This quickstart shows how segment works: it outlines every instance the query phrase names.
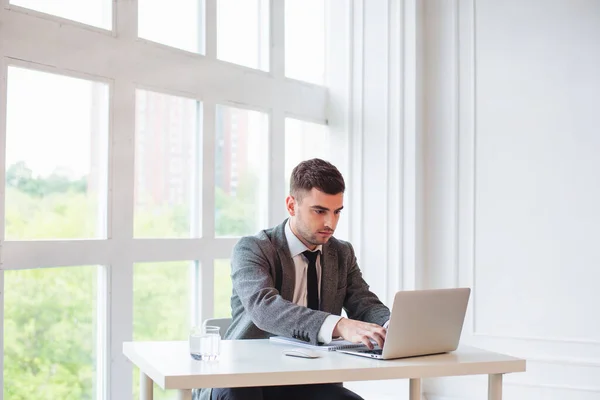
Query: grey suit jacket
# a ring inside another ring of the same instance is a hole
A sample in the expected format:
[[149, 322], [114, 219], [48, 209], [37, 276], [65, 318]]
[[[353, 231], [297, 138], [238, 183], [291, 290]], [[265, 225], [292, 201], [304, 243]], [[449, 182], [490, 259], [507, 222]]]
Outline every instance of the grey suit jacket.
[[[332, 237], [323, 247], [321, 258], [321, 270], [320, 310], [312, 310], [292, 302], [295, 283], [295, 267], [285, 235], [285, 222], [273, 228], [261, 231], [257, 235], [243, 238], [234, 247], [231, 263], [231, 272], [233, 287], [231, 300], [232, 322], [224, 337], [226, 339], [262, 339], [277, 335], [300, 339], [313, 344], [317, 344], [317, 336], [323, 322], [331, 314], [340, 315], [343, 306], [349, 318], [383, 325], [389, 318], [390, 312], [369, 289], [361, 274], [352, 246], [348, 243]], [[210, 390], [203, 391], [210, 395]]]

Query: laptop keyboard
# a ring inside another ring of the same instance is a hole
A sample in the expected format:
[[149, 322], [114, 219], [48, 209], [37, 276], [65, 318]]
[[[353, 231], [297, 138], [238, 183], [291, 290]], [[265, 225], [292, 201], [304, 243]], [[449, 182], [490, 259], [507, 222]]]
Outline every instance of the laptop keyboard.
[[381, 355], [382, 353], [382, 349], [377, 349], [371, 350], [368, 349], [364, 350], [359, 350], [358, 352], [366, 354], [372, 354]]

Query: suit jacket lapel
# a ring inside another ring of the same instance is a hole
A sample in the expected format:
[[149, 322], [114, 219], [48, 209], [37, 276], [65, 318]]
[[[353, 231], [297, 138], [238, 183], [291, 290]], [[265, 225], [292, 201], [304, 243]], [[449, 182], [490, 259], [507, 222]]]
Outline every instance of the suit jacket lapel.
[[272, 242], [276, 249], [282, 269], [282, 277], [281, 296], [288, 301], [293, 301], [293, 297], [295, 285], [295, 266], [289, 250], [289, 247], [285, 235], [285, 226], [287, 222], [287, 218], [285, 221], [274, 229]]
[[336, 299], [338, 278], [337, 271], [338, 260], [337, 253], [328, 242], [323, 247], [323, 253], [321, 257], [321, 275], [320, 306], [320, 310], [327, 312], [334, 313], [333, 309]]

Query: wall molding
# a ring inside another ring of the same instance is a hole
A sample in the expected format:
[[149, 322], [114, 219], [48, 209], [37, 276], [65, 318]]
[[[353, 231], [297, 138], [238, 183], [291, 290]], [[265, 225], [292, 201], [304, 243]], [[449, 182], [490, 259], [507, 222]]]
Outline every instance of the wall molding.
[[[542, 389], [547, 389], [567, 391], [574, 391], [585, 392], [600, 393], [600, 388], [589, 387], [573, 385], [558, 385], [554, 384], [534, 383], [520, 382], [508, 381], [504, 381], [502, 386], [509, 387], [522, 387]], [[487, 384], [487, 379], [481, 379], [476, 377], [472, 377], [471, 379], [483, 383]]]
[[512, 336], [508, 335], [493, 334], [481, 332], [472, 332], [471, 335], [478, 337], [497, 338], [514, 340], [527, 341], [562, 343], [579, 344], [592, 345], [596, 346], [600, 346], [600, 341], [596, 340], [575, 339], [571, 338], [540, 337], [519, 335]]
[[[402, 260], [403, 246], [403, 232], [402, 228], [405, 214], [402, 194], [406, 188], [403, 177], [405, 167], [402, 163], [403, 158], [403, 139], [406, 134], [403, 123], [404, 115], [403, 109], [405, 93], [403, 88], [404, 64], [404, 46], [405, 28], [403, 28], [404, 10], [402, 0], [388, 0], [388, 32], [387, 45], [388, 59], [387, 72], [388, 76], [387, 109], [387, 149], [386, 153], [387, 161], [387, 215], [386, 234], [388, 245], [386, 258], [387, 272], [386, 298], [390, 302], [395, 293], [403, 287], [403, 272], [404, 266], [403, 262], [400, 268], [393, 268], [393, 260]], [[396, 243], [400, 245], [392, 245]]]
[[415, 211], [419, 166], [416, 118], [409, 106], [414, 107], [417, 68], [414, 64], [418, 31], [414, 20], [419, 2], [415, 0], [388, 0], [384, 2], [370, 2], [363, 0], [354, 0], [350, 20], [354, 22], [351, 31], [351, 99], [349, 109], [350, 142], [349, 157], [352, 180], [349, 186], [349, 198], [352, 221], [350, 238], [355, 248], [360, 265], [366, 280], [385, 303], [390, 305], [398, 289], [415, 288], [419, 266], [415, 265], [417, 255]]
[[[477, 154], [478, 128], [477, 91], [479, 83], [477, 77], [477, 46], [478, 42], [477, 29], [477, 0], [456, 0], [453, 4], [453, 22], [456, 33], [454, 40], [449, 45], [447, 39], [431, 38], [434, 44], [426, 44], [436, 49], [439, 45], [438, 41], [443, 40], [450, 48], [443, 49], [447, 61], [453, 59], [456, 63], [456, 75], [447, 75], [449, 79], [453, 79], [456, 86], [455, 100], [447, 105], [456, 117], [456, 128], [457, 134], [456, 157], [457, 179], [454, 187], [456, 199], [455, 208], [448, 204], [444, 206], [444, 212], [456, 215], [455, 243], [457, 256], [456, 267], [452, 272], [455, 285], [472, 287], [473, 292], [468, 311], [463, 334], [468, 343], [470, 339], [481, 339], [481, 343], [494, 343], [485, 339], [499, 339], [511, 341], [522, 349], [529, 343], [539, 344], [534, 352], [542, 355], [553, 348], [548, 344], [564, 344], [555, 353], [558, 357], [541, 357], [526, 357], [527, 361], [539, 368], [545, 369], [537, 364], [545, 364], [565, 367], [593, 368], [593, 374], [600, 365], [600, 360], [590, 360], [560, 357], [560, 355], [567, 356], [570, 346], [584, 345], [593, 347], [577, 347], [579, 355], [585, 355], [586, 349], [592, 349], [596, 355], [596, 346], [600, 345], [600, 340], [581, 339], [574, 337], [541, 337], [522, 335], [511, 335], [495, 334], [483, 331], [477, 320], [478, 300], [479, 294], [477, 284], [477, 216], [478, 212], [477, 195]], [[600, 393], [600, 388], [595, 386], [585, 386], [586, 382], [576, 381], [584, 385], [569, 385], [574, 380], [566, 376], [562, 384], [517, 382], [511, 381], [503, 383], [508, 387], [543, 389], [548, 390]], [[450, 393], [468, 393], [468, 389], [432, 380], [430, 384], [425, 384], [425, 391], [431, 400], [453, 400], [461, 397], [437, 394], [446, 387]], [[424, 91], [425, 96], [436, 96], [435, 90]], [[499, 341], [499, 348], [509, 346], [510, 342]], [[445, 7], [441, 2], [433, 2], [433, 7]], [[452, 173], [444, 173], [444, 179], [452, 179]], [[523, 379], [533, 380], [534, 376], [524, 374]], [[428, 263], [425, 268], [439, 268]], [[448, 68], [448, 62], [437, 68]], [[431, 215], [431, 204], [426, 211]], [[550, 369], [562, 370], [558, 366]], [[456, 387], [455, 392], [449, 390]], [[449, 278], [446, 282], [450, 286]]]
[[[471, 335], [478, 337], [501, 338], [507, 339], [579, 344], [600, 345], [600, 340], [590, 340], [567, 337], [539, 337], [523, 335], [510, 335], [494, 334], [478, 330], [476, 315], [478, 290], [476, 285], [477, 271], [477, 230], [476, 226], [477, 216], [477, 133], [477, 54], [477, 37], [476, 0], [457, 0], [457, 28], [458, 32], [456, 50], [459, 65], [457, 78], [458, 84], [458, 107], [456, 108], [459, 131], [459, 162], [457, 190], [458, 204], [464, 204], [461, 199], [469, 198], [467, 204], [471, 205], [468, 211], [471, 215], [467, 219], [464, 211], [458, 211], [457, 236], [457, 242], [460, 250], [461, 238], [465, 237], [465, 230], [468, 226], [467, 237], [464, 241], [467, 248], [462, 251], [463, 256], [458, 256], [459, 261], [456, 273], [457, 283], [471, 287], [473, 291], [469, 314], [470, 318]], [[462, 6], [462, 16], [468, 11], [466, 24], [460, 18]], [[460, 160], [468, 157], [468, 163], [460, 165]], [[469, 280], [464, 280], [465, 272], [469, 275]], [[467, 55], [466, 62], [460, 55]], [[468, 251], [469, 257], [464, 256]]]
[[600, 368], [600, 360], [596, 361], [586, 361], [574, 359], [564, 359], [556, 358], [558, 359], [551, 358], [531, 357], [527, 357], [527, 363], [533, 363], [544, 364], [566, 366], [572, 366], [590, 368]]
[[[574, 385], [562, 385], [539, 383], [516, 382], [503, 380], [503, 388], [517, 388], [548, 389], [552, 390], [567, 391], [594, 393], [600, 393], [600, 388]], [[436, 389], [425, 392], [430, 400], [443, 399], [462, 399], [465, 397], [455, 395], [456, 391], [465, 388], [465, 382], [468, 382], [479, 385], [477, 390], [487, 388], [488, 381], [487, 376], [464, 376], [460, 383], [454, 382], [447, 382], [448, 384], [443, 384], [452, 390], [452, 395], [438, 395]]]

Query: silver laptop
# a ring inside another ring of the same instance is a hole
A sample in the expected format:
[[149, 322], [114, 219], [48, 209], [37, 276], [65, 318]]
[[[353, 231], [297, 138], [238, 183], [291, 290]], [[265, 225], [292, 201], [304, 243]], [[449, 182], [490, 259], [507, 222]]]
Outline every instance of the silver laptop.
[[461, 334], [471, 289], [467, 288], [403, 291], [396, 293], [389, 323], [383, 348], [371, 350], [367, 348], [341, 349], [336, 351], [349, 354], [379, 359], [393, 359], [450, 352], [457, 349]]

